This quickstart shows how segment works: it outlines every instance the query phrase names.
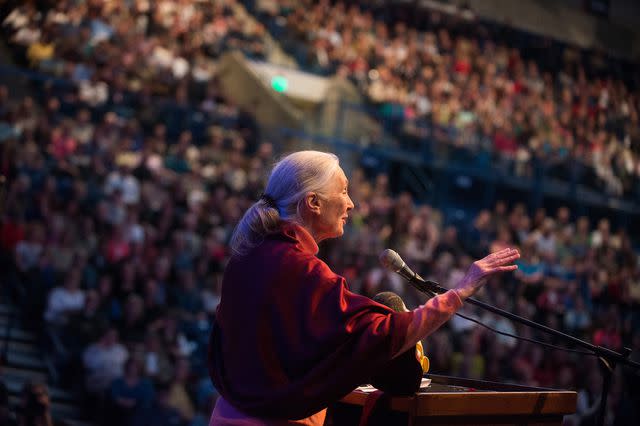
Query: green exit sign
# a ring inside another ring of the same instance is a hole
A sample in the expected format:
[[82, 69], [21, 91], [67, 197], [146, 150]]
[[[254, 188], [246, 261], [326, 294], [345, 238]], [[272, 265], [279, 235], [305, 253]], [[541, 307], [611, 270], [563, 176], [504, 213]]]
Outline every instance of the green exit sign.
[[274, 76], [271, 80], [271, 86], [273, 90], [279, 93], [283, 93], [287, 91], [288, 85], [288, 81], [285, 77], [281, 76]]

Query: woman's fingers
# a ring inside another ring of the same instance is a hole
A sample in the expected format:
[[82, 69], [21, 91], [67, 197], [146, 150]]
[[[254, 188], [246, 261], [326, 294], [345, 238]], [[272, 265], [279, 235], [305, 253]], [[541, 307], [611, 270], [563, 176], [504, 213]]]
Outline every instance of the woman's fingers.
[[480, 268], [481, 276], [485, 276], [500, 272], [511, 271], [517, 269], [517, 265], [508, 265], [520, 257], [519, 251], [515, 249], [505, 249], [491, 254], [477, 263]]
[[507, 263], [515, 260], [519, 258], [520, 256], [519, 252], [515, 251], [517, 252], [515, 252], [508, 256], [500, 259], [500, 263]]
[[517, 269], [517, 265], [508, 265], [520, 257], [520, 252], [516, 249], [507, 248], [496, 252], [489, 255], [484, 258], [473, 263], [463, 280], [456, 286], [456, 290], [461, 297], [464, 298], [471, 296], [478, 290], [490, 275], [503, 272], [513, 271]]
[[[502, 267], [511, 263], [520, 257], [520, 252], [516, 249], [507, 248], [502, 250], [495, 252], [480, 260], [475, 262], [477, 268], [476, 272], [481, 276], [485, 276], [497, 272], [503, 271]], [[516, 267], [512, 268], [512, 264], [509, 269], [504, 269], [507, 271], [517, 269]]]
[[502, 259], [511, 257], [515, 255], [519, 255], [519, 251], [516, 249], [506, 249], [495, 253], [495, 255], [496, 255], [494, 259]]
[[517, 259], [520, 257], [519, 251], [515, 249], [506, 249], [499, 252], [493, 253], [495, 254], [489, 256], [485, 259], [488, 266], [501, 265]]
[[506, 266], [502, 266], [498, 268], [497, 267], [497, 271], [502, 272], [512, 271], [517, 269], [519, 267], [516, 265], [510, 265]]
[[499, 256], [511, 253], [512, 251], [516, 251], [516, 249], [510, 248], [504, 248], [506, 249], [502, 249], [493, 253], [492, 254], [492, 255]]

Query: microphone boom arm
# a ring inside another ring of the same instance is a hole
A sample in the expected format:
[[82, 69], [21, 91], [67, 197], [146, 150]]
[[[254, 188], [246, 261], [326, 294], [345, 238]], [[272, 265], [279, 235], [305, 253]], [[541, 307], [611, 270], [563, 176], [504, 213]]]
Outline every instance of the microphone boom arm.
[[[624, 348], [623, 353], [619, 353], [604, 347], [595, 345], [567, 334], [488, 304], [470, 297], [464, 301], [498, 315], [531, 328], [535, 329], [564, 341], [589, 350], [598, 357], [603, 378], [602, 390], [597, 425], [604, 425], [608, 391], [611, 385], [613, 372], [618, 363], [640, 370], [640, 363], [627, 359], [631, 352], [630, 348]], [[403, 263], [401, 270], [396, 271], [408, 281], [417, 290], [430, 296], [442, 294], [449, 291], [432, 281], [425, 280], [411, 270]]]
[[[473, 298], [469, 297], [465, 301], [478, 307], [534, 329], [538, 330], [594, 352], [597, 356], [604, 356], [618, 362], [640, 369], [640, 363], [629, 360], [625, 355], [616, 352], [604, 347], [598, 346], [538, 323], [488, 304]], [[414, 280], [418, 281], [422, 280], [421, 285], [417, 285], [413, 282], [414, 287], [423, 293], [427, 292], [429, 293], [442, 294], [449, 290], [444, 288], [432, 281], [424, 280], [418, 275], [414, 274]]]

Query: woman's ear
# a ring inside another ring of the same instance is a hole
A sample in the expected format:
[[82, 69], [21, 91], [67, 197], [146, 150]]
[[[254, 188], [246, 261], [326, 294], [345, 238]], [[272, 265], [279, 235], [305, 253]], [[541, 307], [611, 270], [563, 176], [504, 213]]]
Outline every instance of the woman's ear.
[[320, 214], [320, 200], [316, 192], [308, 192], [304, 198], [304, 206], [306, 210], [313, 214]]

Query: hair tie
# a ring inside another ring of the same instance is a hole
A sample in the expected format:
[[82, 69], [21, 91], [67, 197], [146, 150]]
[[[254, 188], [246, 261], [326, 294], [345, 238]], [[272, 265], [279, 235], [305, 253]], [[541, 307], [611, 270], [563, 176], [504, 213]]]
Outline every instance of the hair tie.
[[270, 196], [264, 193], [262, 193], [260, 197], [260, 199], [264, 201], [267, 205], [269, 207], [273, 208], [277, 210], [277, 205], [274, 199]]

